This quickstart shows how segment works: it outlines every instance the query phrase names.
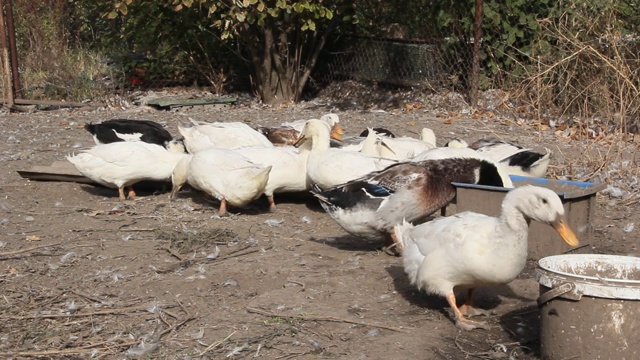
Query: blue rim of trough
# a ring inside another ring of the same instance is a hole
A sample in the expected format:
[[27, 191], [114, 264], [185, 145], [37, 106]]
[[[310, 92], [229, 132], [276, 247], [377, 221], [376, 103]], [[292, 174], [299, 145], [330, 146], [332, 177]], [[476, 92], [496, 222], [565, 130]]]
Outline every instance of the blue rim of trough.
[[[552, 179], [531, 177], [516, 175], [510, 175], [510, 177], [515, 186], [532, 185], [547, 187], [556, 192], [561, 198], [568, 199], [576, 198], [591, 195], [606, 188], [606, 184], [599, 184], [588, 182], [584, 182], [564, 180], [556, 180]], [[506, 192], [512, 188], [510, 188], [482, 185], [454, 182], [451, 183], [456, 187], [493, 191]]]

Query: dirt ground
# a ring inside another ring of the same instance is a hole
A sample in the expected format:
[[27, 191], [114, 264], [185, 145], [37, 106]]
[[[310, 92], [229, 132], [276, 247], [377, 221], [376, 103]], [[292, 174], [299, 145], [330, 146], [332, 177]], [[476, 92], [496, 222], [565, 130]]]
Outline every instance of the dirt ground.
[[[218, 217], [216, 205], [186, 190], [170, 203], [167, 191], [143, 192], [140, 200], [119, 202], [116, 190], [71, 182], [33, 181], [22, 178], [17, 171], [50, 164], [94, 143], [82, 125], [112, 118], [148, 119], [162, 123], [176, 136], [176, 111], [155, 110], [141, 105], [127, 104], [90, 111], [64, 109], [0, 115], [0, 155], [4, 171], [0, 172], [1, 237], [0, 242], [0, 358], [151, 358], [174, 359], [209, 358], [317, 359], [464, 359], [472, 356], [489, 359], [535, 359], [539, 357], [537, 297], [539, 287], [533, 278], [534, 258], [520, 277], [507, 286], [479, 289], [477, 304], [496, 313], [487, 319], [493, 329], [464, 332], [455, 327], [445, 300], [419, 292], [410, 285], [399, 260], [378, 250], [381, 244], [367, 243], [345, 233], [310, 196], [302, 194], [276, 197], [277, 212], [269, 213], [264, 199], [227, 217]], [[638, 240], [634, 224], [640, 225], [636, 185], [635, 141], [620, 142], [611, 137], [579, 141], [571, 129], [549, 121], [533, 126], [517, 116], [498, 114], [493, 104], [478, 112], [448, 103], [446, 96], [420, 105], [394, 103], [378, 108], [350, 102], [313, 101], [274, 110], [244, 99], [233, 108], [182, 108], [177, 111], [202, 121], [244, 121], [254, 125], [273, 125], [290, 120], [313, 118], [328, 112], [337, 113], [348, 134], [357, 134], [368, 126], [384, 126], [399, 135], [415, 136], [425, 126], [435, 130], [439, 145], [456, 136], [472, 141], [491, 134], [528, 146], [545, 146], [554, 151], [549, 176], [585, 181], [605, 181], [611, 186], [599, 194], [593, 236], [580, 251], [638, 256]]]

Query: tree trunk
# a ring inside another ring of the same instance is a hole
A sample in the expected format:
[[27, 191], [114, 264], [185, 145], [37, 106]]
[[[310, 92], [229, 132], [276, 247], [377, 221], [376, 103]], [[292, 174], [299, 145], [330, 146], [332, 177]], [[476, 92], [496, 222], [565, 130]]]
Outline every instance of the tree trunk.
[[241, 35], [248, 47], [250, 53], [255, 75], [253, 82], [255, 94], [260, 97], [263, 103], [270, 105], [277, 105], [288, 102], [299, 102], [301, 94], [329, 34], [336, 25], [333, 21], [322, 34], [309, 32], [295, 31], [285, 33], [278, 31], [276, 27], [266, 23], [259, 32], [246, 26]]

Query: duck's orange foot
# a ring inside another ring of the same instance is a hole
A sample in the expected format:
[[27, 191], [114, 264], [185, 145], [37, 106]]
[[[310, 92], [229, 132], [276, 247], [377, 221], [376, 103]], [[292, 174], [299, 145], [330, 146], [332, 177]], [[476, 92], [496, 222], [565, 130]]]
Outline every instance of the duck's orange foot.
[[[456, 305], [456, 301], [455, 294], [452, 292], [446, 295], [447, 301], [451, 307], [454, 313], [456, 322], [456, 326], [466, 331], [472, 330], [478, 328], [489, 330], [490, 329], [489, 325], [485, 322], [479, 322], [470, 320], [465, 318], [460, 308]], [[467, 303], [463, 306], [471, 307]], [[472, 296], [473, 291], [471, 288], [471, 294]], [[471, 297], [468, 299], [472, 299]]]
[[464, 318], [459, 318], [457, 319], [456, 320], [456, 326], [462, 329], [463, 330], [468, 331], [479, 328], [484, 329], [489, 331], [490, 327], [486, 322], [480, 322], [471, 320]]
[[137, 196], [133, 188], [134, 187], [129, 187], [129, 190], [127, 196], [128, 199], [132, 199], [133, 200], [137, 199]]
[[220, 201], [219, 212], [219, 216], [228, 216], [226, 202], [225, 198]]
[[468, 317], [481, 316], [490, 316], [495, 314], [493, 311], [480, 309], [481, 308], [474, 307], [470, 305], [465, 304], [461, 306], [460, 305], [459, 309], [462, 314]]
[[389, 255], [396, 256], [401, 256], [403, 248], [402, 244], [396, 236], [395, 233], [387, 233], [385, 236], [385, 240], [384, 244], [383, 251]]
[[124, 192], [124, 188], [123, 187], [119, 187], [121, 188], [118, 188], [119, 195], [119, 199], [122, 201], [125, 201], [126, 200], [126, 196]]
[[275, 212], [276, 210], [276, 205], [274, 200], [274, 196], [272, 195], [270, 196], [268, 196], [269, 210], [271, 212]]

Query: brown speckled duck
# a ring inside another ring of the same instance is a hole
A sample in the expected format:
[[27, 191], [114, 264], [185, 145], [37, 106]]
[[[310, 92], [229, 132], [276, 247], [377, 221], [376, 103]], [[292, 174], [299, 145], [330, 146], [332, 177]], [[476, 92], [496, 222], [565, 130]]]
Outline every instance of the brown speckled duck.
[[290, 146], [294, 145], [300, 136], [300, 132], [292, 127], [282, 126], [278, 127], [260, 127], [256, 129], [268, 138], [271, 143], [276, 146]]
[[[297, 121], [283, 123], [282, 125], [273, 127], [258, 127], [257, 130], [265, 136], [276, 146], [287, 146], [294, 145], [299, 139], [306, 124], [307, 120], [299, 120]], [[345, 132], [339, 123], [339, 117], [335, 114], [330, 113], [322, 116], [319, 120], [325, 123], [329, 126], [332, 138], [338, 140], [342, 141], [342, 136]]]
[[449, 203], [455, 197], [455, 187], [450, 183], [457, 182], [503, 187], [513, 187], [510, 179], [502, 167], [490, 161], [473, 158], [454, 158], [448, 159], [396, 163], [380, 171], [372, 172], [360, 178], [324, 191], [316, 188], [312, 191], [328, 214], [349, 233], [370, 240], [385, 240], [385, 252], [394, 245], [393, 227], [404, 220], [415, 221], [425, 218]]

